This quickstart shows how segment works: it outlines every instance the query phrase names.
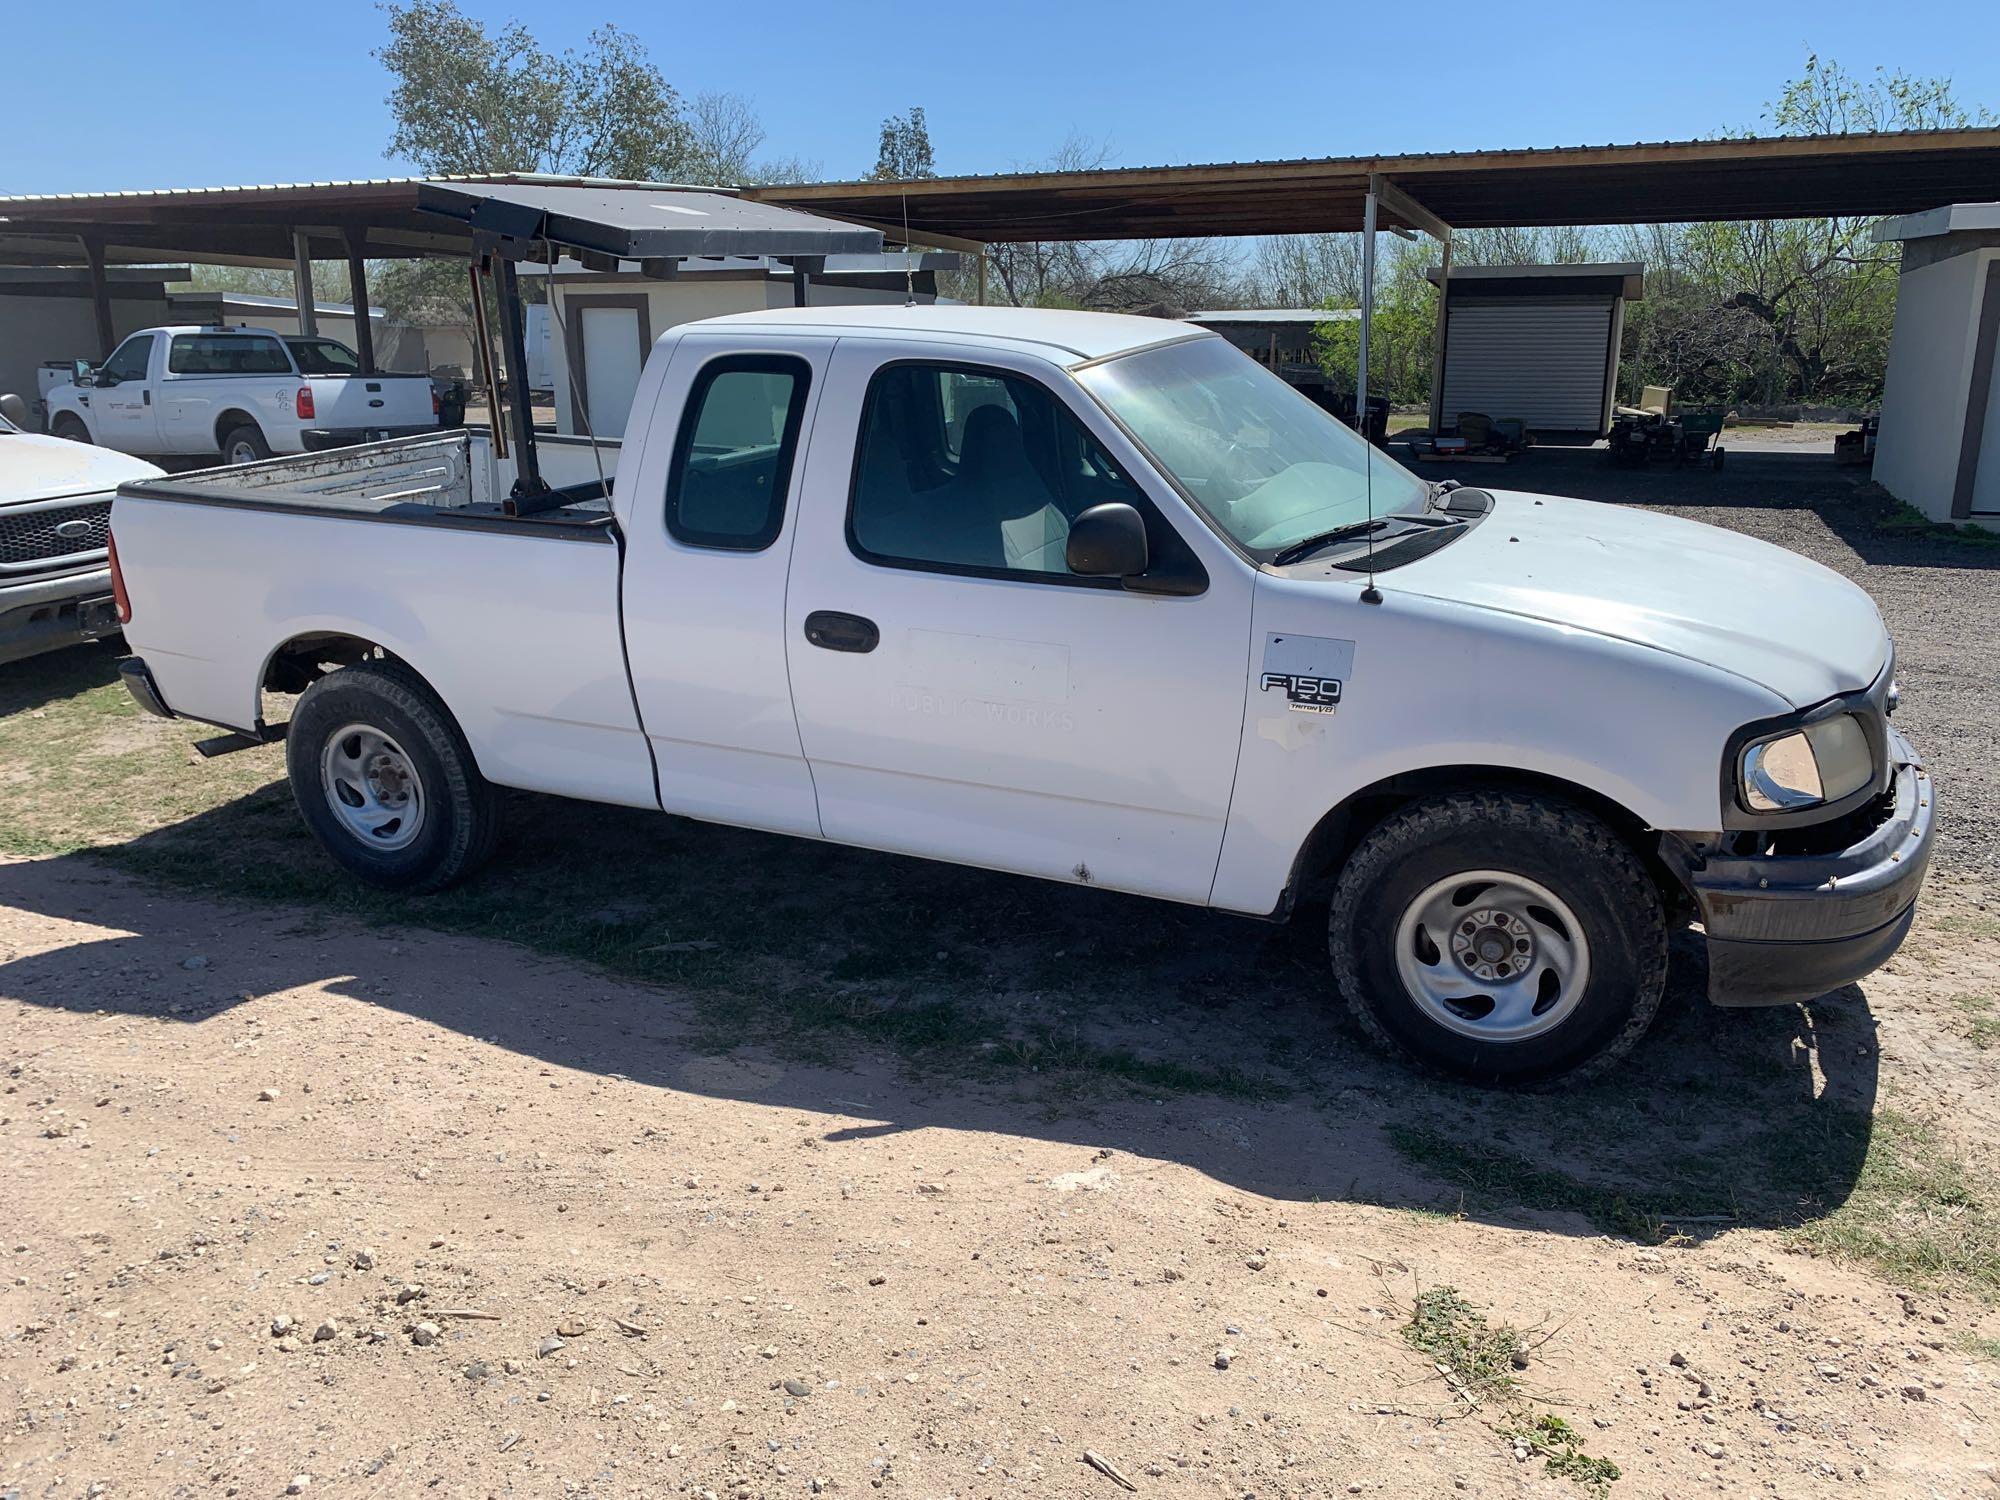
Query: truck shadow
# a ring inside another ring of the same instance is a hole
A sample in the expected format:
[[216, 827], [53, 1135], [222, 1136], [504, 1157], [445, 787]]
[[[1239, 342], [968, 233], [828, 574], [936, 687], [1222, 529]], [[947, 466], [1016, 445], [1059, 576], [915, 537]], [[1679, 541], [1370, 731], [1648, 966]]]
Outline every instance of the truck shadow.
[[[620, 1075], [643, 1085], [872, 1121], [829, 1129], [826, 1140], [935, 1127], [1024, 1135], [1184, 1163], [1230, 1186], [1286, 1200], [1343, 1200], [1457, 1214], [1556, 1232], [1699, 1236], [1733, 1225], [1790, 1226], [1835, 1209], [1852, 1191], [1869, 1148], [1879, 1055], [1866, 995], [1855, 988], [1813, 1007], [1725, 1013], [1704, 1004], [1700, 943], [1677, 938], [1666, 1007], [1641, 1050], [1598, 1084], [1555, 1094], [1488, 1093], [1421, 1077], [1370, 1048], [1331, 998], [1319, 910], [1280, 928], [1107, 893], [553, 799], [511, 796], [509, 836], [495, 865], [461, 890], [402, 901], [359, 889], [333, 870], [302, 831], [281, 782], [109, 851], [0, 866], [0, 904], [112, 934], [0, 963], [0, 993], [31, 1004], [202, 1026], [247, 999], [314, 983], [557, 1066]], [[396, 944], [419, 928], [449, 946], [452, 960], [413, 983]], [[182, 903], [179, 895], [231, 898], [224, 908]], [[106, 879], [104, 861], [142, 880]]]

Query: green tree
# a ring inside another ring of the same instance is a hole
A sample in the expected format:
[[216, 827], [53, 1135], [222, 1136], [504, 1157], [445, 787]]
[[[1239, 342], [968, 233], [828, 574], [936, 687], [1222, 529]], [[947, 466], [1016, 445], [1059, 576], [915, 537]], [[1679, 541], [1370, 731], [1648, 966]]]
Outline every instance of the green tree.
[[431, 175], [516, 171], [649, 180], [679, 180], [689, 175], [693, 144], [676, 95], [634, 36], [608, 24], [590, 33], [585, 50], [550, 53], [520, 24], [512, 21], [493, 34], [449, 0], [392, 0], [386, 6], [391, 40], [375, 54], [395, 80], [388, 100], [395, 122], [389, 150]]
[[928, 133], [925, 112], [921, 106], [914, 106], [905, 114], [888, 116], [881, 125], [877, 163], [871, 175], [874, 180], [892, 181], [926, 179], [936, 176], [933, 151]]

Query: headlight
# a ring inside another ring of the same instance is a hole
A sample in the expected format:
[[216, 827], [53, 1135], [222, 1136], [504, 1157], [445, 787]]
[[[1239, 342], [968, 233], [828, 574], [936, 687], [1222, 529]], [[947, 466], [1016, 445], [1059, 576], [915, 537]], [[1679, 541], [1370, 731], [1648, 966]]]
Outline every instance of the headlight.
[[1737, 775], [1745, 807], [1757, 814], [1790, 811], [1841, 799], [1868, 785], [1874, 774], [1868, 739], [1861, 722], [1853, 715], [1841, 714], [1751, 745], [1742, 752]]

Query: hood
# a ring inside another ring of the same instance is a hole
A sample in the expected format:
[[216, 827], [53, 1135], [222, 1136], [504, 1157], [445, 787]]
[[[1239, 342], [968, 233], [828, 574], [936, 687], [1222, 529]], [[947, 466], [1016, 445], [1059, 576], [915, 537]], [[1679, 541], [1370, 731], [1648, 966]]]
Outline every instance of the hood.
[[1496, 491], [1494, 512], [1459, 541], [1383, 577], [1383, 587], [1575, 627], [1712, 665], [1763, 685], [1798, 708], [1869, 686], [1887, 662], [1890, 640], [1868, 593], [1840, 575], [1789, 550], [1717, 527], [1624, 506]]
[[116, 451], [61, 438], [18, 432], [0, 432], [0, 504], [108, 492], [124, 481], [160, 476], [164, 472], [154, 465]]

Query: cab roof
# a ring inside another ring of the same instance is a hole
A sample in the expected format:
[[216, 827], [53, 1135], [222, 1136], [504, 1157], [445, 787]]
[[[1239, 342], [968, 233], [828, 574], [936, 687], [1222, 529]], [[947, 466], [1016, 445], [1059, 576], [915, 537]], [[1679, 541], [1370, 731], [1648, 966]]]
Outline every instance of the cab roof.
[[776, 309], [730, 314], [703, 320], [696, 327], [766, 328], [787, 331], [822, 330], [832, 333], [922, 334], [1040, 345], [1062, 364], [1076, 364], [1190, 337], [1215, 336], [1179, 320], [1107, 313], [948, 304], [898, 306], [877, 304]]

